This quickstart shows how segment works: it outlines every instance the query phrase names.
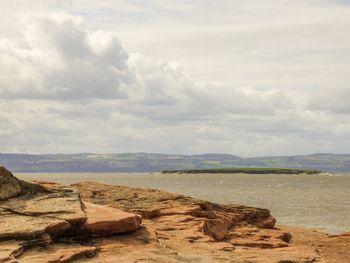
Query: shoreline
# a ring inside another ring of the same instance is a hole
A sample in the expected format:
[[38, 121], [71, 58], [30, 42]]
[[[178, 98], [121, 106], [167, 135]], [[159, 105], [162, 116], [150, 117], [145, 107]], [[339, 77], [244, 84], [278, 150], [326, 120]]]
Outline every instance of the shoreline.
[[167, 262], [171, 263], [192, 262], [269, 262], [273, 263], [290, 262], [350, 262], [350, 234], [330, 235], [314, 230], [303, 228], [275, 225], [276, 220], [268, 209], [239, 205], [224, 205], [174, 193], [152, 189], [103, 184], [94, 182], [81, 182], [68, 186], [56, 183], [40, 181], [26, 182], [18, 179], [3, 167], [0, 171], [0, 197], [1, 201], [0, 214], [0, 262], [37, 263], [62, 262], [127, 262]]
[[[52, 181], [68, 185], [82, 181], [99, 182], [114, 185], [123, 185], [133, 187], [150, 188], [173, 192], [221, 204], [237, 203], [252, 206], [269, 208], [281, 224], [302, 227], [323, 229], [323, 231], [336, 234], [348, 230], [347, 225], [350, 225], [349, 216], [345, 212], [348, 189], [344, 189], [350, 178], [345, 175], [331, 177], [326, 174], [316, 175], [260, 175], [230, 174], [215, 175], [211, 174], [134, 174], [105, 174], [90, 173], [86, 174], [18, 174], [19, 178], [26, 180]], [[342, 191], [334, 193], [328, 190], [339, 186]], [[336, 207], [327, 207], [327, 200]], [[308, 194], [307, 190], [311, 188], [312, 194]], [[324, 216], [318, 217], [325, 210]], [[306, 208], [310, 210], [304, 215]], [[319, 181], [324, 182], [319, 185]], [[317, 208], [318, 204], [322, 208]]]

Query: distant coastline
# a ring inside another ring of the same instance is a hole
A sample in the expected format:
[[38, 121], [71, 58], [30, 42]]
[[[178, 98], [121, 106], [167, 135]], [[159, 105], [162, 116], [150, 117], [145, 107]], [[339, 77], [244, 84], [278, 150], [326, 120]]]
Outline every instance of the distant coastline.
[[294, 169], [272, 168], [222, 168], [220, 169], [202, 169], [180, 170], [165, 170], [160, 173], [166, 174], [173, 173], [187, 174], [186, 173], [196, 174], [199, 173], [235, 173], [256, 174], [318, 174], [323, 172], [319, 170], [309, 169]]
[[0, 153], [0, 164], [5, 166], [17, 173], [146, 173], [176, 170], [198, 170], [230, 168], [250, 168], [255, 169], [258, 167], [272, 169], [278, 168], [304, 170], [319, 170], [324, 172], [339, 173], [350, 173], [350, 154], [318, 154], [291, 156], [259, 157], [254, 157], [246, 158], [230, 154], [201, 154], [193, 155], [171, 154], [143, 153], [120, 153], [98, 154], [91, 153], [71, 154], [44, 154], [40, 155], [28, 154], [12, 154]]

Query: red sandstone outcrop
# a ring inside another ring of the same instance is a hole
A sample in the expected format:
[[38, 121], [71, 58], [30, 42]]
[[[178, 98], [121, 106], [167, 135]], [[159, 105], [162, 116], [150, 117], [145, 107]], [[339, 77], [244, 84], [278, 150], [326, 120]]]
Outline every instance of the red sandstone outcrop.
[[[195, 262], [274, 262], [279, 263], [296, 262], [350, 262], [350, 236], [346, 234], [331, 236], [320, 232], [298, 228], [275, 227], [275, 220], [270, 214], [270, 210], [236, 205], [220, 205], [176, 194], [149, 189], [132, 188], [94, 183], [81, 183], [68, 187], [53, 183], [40, 183], [32, 184], [20, 181], [14, 177], [6, 170], [0, 169], [0, 189], [8, 194], [0, 202], [0, 263], [38, 263], [93, 262], [97, 263], [112, 262], [153, 262], [166, 263]], [[10, 179], [18, 183], [19, 188], [3, 190], [4, 186], [11, 187]]]
[[[91, 256], [97, 252], [97, 246], [83, 246], [76, 242], [70, 243], [75, 239], [83, 240], [90, 236], [110, 236], [116, 233], [124, 233], [137, 230], [141, 222], [141, 216], [121, 211], [114, 208], [81, 202], [79, 193], [76, 189], [53, 184], [40, 185], [24, 182], [14, 177], [7, 169], [0, 167], [0, 190], [1, 194], [0, 207], [0, 262], [31, 262], [36, 263], [70, 262], [80, 257]], [[69, 244], [64, 244], [67, 240], [71, 240]]]
[[0, 200], [5, 200], [12, 197], [20, 194], [21, 190], [21, 186], [20, 181], [11, 174], [6, 168], [2, 167], [0, 167], [0, 186], [1, 184], [0, 191]]
[[267, 209], [256, 208], [237, 205], [220, 205], [176, 194], [155, 190], [106, 185], [95, 183], [81, 183], [73, 185], [80, 191], [83, 200], [103, 205], [109, 205], [127, 211], [141, 214], [143, 218], [143, 228], [134, 233], [130, 236], [104, 240], [101, 244], [101, 252], [88, 262], [103, 262], [104, 258], [126, 262], [277, 262], [324, 262], [320, 255], [311, 247], [293, 247], [290, 243], [292, 238], [290, 233], [282, 229], [274, 228], [275, 220]]
[[120, 233], [132, 232], [138, 229], [143, 218], [139, 215], [122, 211], [122, 210], [110, 207], [93, 204], [94, 203], [84, 202], [84, 210], [86, 214], [87, 218], [86, 222], [80, 226], [81, 233], [93, 236], [98, 236], [111, 235], [115, 234]]

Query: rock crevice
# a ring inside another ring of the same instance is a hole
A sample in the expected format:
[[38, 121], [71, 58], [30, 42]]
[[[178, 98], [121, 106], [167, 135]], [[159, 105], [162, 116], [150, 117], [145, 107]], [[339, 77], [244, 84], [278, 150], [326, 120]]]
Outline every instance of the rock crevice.
[[311, 230], [281, 227], [275, 228], [276, 221], [268, 209], [264, 209], [237, 205], [221, 205], [176, 194], [150, 189], [133, 188], [122, 186], [114, 186], [90, 182], [80, 183], [68, 187], [59, 184], [43, 182], [29, 183], [17, 179], [7, 169], [0, 167], [0, 263], [40, 263], [87, 262], [91, 263], [114, 262], [158, 262], [163, 263], [198, 262], [270, 262], [274, 263], [289, 262], [350, 262], [350, 234], [331, 236]]
[[[0, 167], [0, 262], [31, 262], [30, 259], [34, 262], [69, 262], [83, 255], [89, 254], [90, 256], [97, 251], [97, 247], [88, 247], [77, 244], [73, 245], [74, 249], [69, 248], [61, 242], [68, 237], [80, 238], [78, 236], [89, 236], [95, 234], [99, 234], [99, 236], [110, 236], [117, 233], [122, 233], [131, 232], [137, 230], [141, 223], [141, 217], [135, 214], [124, 212], [114, 208], [106, 207], [82, 202], [79, 192], [75, 189], [62, 186], [52, 185], [47, 186], [22, 181], [13, 176], [6, 168]], [[46, 247], [47, 252], [55, 250], [57, 261], [52, 255], [48, 256], [45, 252], [41, 257], [39, 253], [34, 256], [32, 250], [38, 247]], [[56, 252], [61, 250], [63, 254]], [[44, 258], [51, 258], [51, 261]]]

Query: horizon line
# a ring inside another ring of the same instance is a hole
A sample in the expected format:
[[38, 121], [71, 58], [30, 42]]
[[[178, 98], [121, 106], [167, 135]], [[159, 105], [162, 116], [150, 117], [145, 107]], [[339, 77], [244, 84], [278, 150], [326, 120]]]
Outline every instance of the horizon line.
[[209, 152], [199, 153], [188, 154], [182, 153], [171, 153], [149, 152], [144, 152], [140, 151], [138, 152], [117, 152], [101, 153], [87, 152], [65, 153], [12, 153], [0, 152], [0, 155], [30, 155], [34, 156], [53, 155], [105, 155], [128, 154], [143, 154], [166, 155], [176, 155], [187, 156], [210, 155], [229, 155], [241, 158], [243, 159], [269, 157], [294, 157], [300, 156], [323, 155], [350, 155], [350, 153], [345, 153], [323, 152], [317, 152], [305, 154], [301, 154], [279, 155], [268, 155], [250, 156], [248, 157], [230, 153], [213, 153]]

